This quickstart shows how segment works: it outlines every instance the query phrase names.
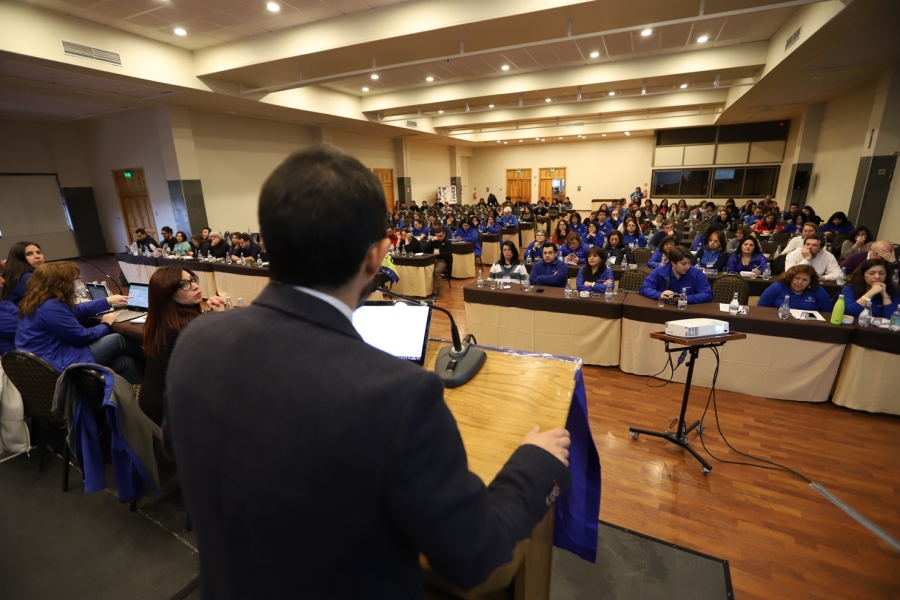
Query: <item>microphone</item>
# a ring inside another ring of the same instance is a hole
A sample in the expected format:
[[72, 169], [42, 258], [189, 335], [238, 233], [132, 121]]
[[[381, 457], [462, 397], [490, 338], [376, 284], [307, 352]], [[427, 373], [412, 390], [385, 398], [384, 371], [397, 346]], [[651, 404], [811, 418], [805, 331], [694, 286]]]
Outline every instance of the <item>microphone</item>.
[[109, 279], [114, 282], [118, 290], [119, 295], [122, 295], [122, 291], [120, 286], [117, 280], [115, 279], [94, 263], [84, 258], [80, 257], [79, 256], [79, 260], [87, 263], [91, 265], [99, 271]]
[[450, 388], [458, 387], [470, 381], [478, 372], [486, 361], [486, 353], [466, 342], [461, 341], [458, 329], [451, 313], [442, 307], [427, 304], [418, 300], [404, 296], [383, 288], [376, 288], [383, 294], [394, 297], [419, 306], [429, 306], [444, 313], [449, 317], [451, 330], [452, 346], [442, 348], [439, 352], [435, 362], [435, 372], [441, 379], [445, 387]]

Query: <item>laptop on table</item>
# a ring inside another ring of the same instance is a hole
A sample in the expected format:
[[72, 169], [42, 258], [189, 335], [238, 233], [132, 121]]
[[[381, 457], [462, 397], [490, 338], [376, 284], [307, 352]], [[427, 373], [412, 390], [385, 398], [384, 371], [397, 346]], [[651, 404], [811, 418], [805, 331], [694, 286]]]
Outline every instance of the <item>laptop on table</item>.
[[[99, 314], [106, 314], [112, 312], [118, 313], [115, 320], [116, 323], [127, 321], [145, 316], [148, 309], [149, 287], [145, 284], [132, 283], [129, 288], [129, 295], [133, 297], [128, 300], [128, 305], [123, 309], [110, 307], [110, 309]], [[105, 283], [91, 282], [93, 283], [85, 283], [92, 300], [105, 299], [111, 295]]]

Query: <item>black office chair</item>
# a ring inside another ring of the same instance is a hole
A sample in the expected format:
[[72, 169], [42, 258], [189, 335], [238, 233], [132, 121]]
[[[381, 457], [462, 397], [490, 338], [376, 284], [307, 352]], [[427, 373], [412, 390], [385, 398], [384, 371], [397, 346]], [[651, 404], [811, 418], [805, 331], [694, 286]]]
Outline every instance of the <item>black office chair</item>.
[[740, 304], [747, 305], [749, 297], [749, 285], [740, 277], [732, 275], [726, 275], [716, 280], [712, 287], [714, 302], [729, 304], [732, 300], [735, 293], [737, 293]]
[[648, 273], [640, 268], [635, 270], [629, 270], [624, 272], [619, 282], [618, 291], [625, 291], [631, 293], [638, 293]]

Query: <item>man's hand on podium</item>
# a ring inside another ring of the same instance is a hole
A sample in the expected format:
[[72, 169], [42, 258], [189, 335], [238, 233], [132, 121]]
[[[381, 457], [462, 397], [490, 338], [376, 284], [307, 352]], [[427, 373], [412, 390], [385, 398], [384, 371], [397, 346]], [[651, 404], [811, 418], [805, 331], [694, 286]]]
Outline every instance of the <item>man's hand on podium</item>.
[[569, 466], [568, 460], [571, 441], [570, 435], [567, 430], [560, 428], [541, 432], [540, 427], [536, 425], [525, 437], [523, 441], [523, 445], [530, 444], [537, 446], [545, 450], [557, 458], [567, 467]]

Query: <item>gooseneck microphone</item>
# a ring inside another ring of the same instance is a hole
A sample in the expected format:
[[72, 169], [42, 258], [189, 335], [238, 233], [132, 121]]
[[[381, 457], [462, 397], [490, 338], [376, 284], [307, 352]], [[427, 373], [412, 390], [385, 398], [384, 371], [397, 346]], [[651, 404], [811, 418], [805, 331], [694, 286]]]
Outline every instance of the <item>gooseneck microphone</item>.
[[118, 289], [119, 295], [123, 295], [121, 288], [117, 280], [107, 273], [96, 264], [84, 258], [79, 257], [79, 261], [85, 262], [91, 265], [99, 271], [114, 283]]
[[451, 313], [442, 307], [428, 304], [383, 288], [377, 288], [384, 295], [391, 296], [416, 305], [427, 306], [440, 311], [447, 315], [450, 321], [452, 346], [442, 348], [437, 355], [435, 363], [435, 372], [441, 379], [445, 387], [450, 388], [458, 387], [470, 381], [478, 372], [486, 361], [486, 353], [478, 348], [474, 348], [471, 344], [461, 341], [459, 332]]

